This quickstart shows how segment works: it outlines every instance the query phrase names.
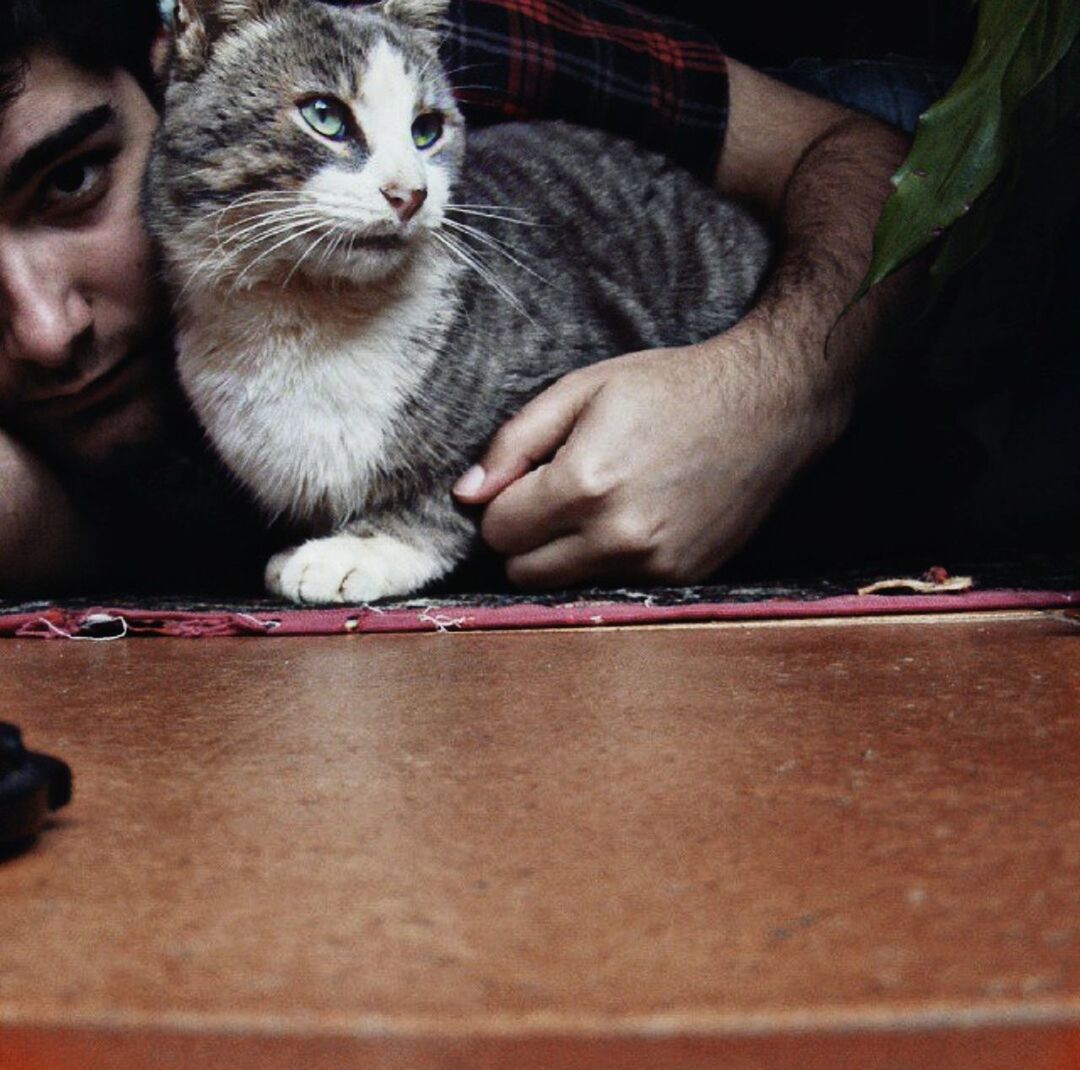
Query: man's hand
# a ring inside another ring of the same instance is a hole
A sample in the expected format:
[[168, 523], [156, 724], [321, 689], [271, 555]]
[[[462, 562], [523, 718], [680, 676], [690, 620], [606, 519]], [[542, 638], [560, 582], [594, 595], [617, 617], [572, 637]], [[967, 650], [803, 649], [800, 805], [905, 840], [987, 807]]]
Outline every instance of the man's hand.
[[507, 578], [521, 586], [558, 586], [607, 577], [684, 584], [704, 578], [744, 543], [815, 448], [829, 414], [811, 411], [811, 397], [787, 370], [779, 375], [763, 374], [763, 362], [778, 360], [757, 350], [752, 324], [697, 346], [629, 354], [569, 374], [533, 400], [499, 431], [481, 462], [483, 482], [475, 469], [457, 485], [459, 501], [487, 505], [481, 533], [490, 546], [507, 557]]
[[907, 283], [897, 275], [840, 318], [869, 264], [872, 234], [893, 173], [907, 151], [907, 140], [883, 124], [797, 91], [730, 60], [730, 121], [715, 184], [723, 193], [752, 203], [775, 222], [780, 241], [777, 262], [756, 307], [727, 333], [696, 346], [620, 356], [572, 374], [552, 386], [503, 427], [480, 462], [454, 489], [460, 502], [487, 505], [481, 529], [486, 542], [508, 557], [508, 578], [521, 586], [553, 586], [609, 577], [688, 583], [707, 576], [749, 538], [799, 471], [838, 438], [849, 420], [857, 391], [880, 374], [880, 362], [867, 359], [879, 351], [884, 329], [905, 305]]

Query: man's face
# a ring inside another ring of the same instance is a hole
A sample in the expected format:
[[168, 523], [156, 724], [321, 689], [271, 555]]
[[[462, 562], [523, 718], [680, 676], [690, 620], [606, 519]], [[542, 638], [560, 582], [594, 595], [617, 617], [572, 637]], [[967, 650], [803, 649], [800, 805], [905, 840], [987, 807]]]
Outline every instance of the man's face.
[[54, 55], [35, 51], [28, 56], [30, 66], [23, 91], [0, 113], [0, 426], [62, 463], [88, 468], [110, 459], [119, 448], [150, 440], [160, 427], [167, 387], [163, 303], [139, 209], [140, 180], [158, 116], [134, 79], [122, 70], [107, 76], [91, 74]]

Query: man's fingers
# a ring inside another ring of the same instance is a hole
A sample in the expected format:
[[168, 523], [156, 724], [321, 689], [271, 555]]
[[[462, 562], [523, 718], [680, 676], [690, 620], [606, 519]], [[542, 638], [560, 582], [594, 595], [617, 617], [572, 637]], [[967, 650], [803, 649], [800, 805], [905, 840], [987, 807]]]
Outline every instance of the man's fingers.
[[649, 579], [649, 554], [633, 547], [615, 547], [589, 530], [574, 530], [562, 537], [554, 539], [527, 552], [509, 557], [506, 562], [506, 576], [513, 585], [524, 588], [551, 589], [600, 582], [616, 576], [624, 580]]
[[506, 574], [509, 581], [515, 586], [523, 588], [548, 589], [574, 586], [588, 580], [596, 580], [602, 577], [603, 571], [597, 571], [604, 563], [583, 535], [574, 533], [547, 543], [530, 552], [511, 557], [506, 562]]
[[584, 377], [572, 375], [554, 384], [531, 401], [498, 431], [481, 460], [460, 478], [453, 491], [458, 499], [469, 504], [482, 504], [490, 501], [505, 488], [551, 455], [568, 437], [581, 411], [597, 387], [584, 382]]
[[527, 473], [507, 487], [487, 506], [481, 526], [481, 534], [487, 544], [499, 553], [506, 555], [524, 554], [565, 535], [580, 525], [580, 518], [568, 513], [565, 497], [556, 489], [557, 473], [549, 463]]

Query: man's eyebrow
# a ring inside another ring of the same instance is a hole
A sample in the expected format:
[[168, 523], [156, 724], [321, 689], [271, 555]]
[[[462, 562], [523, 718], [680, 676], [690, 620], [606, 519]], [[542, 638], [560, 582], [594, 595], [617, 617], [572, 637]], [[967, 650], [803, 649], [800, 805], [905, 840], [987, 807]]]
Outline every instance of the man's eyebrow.
[[115, 119], [116, 113], [110, 104], [104, 103], [74, 115], [63, 127], [49, 134], [31, 146], [16, 159], [3, 181], [2, 194], [6, 197], [13, 195], [38, 173]]

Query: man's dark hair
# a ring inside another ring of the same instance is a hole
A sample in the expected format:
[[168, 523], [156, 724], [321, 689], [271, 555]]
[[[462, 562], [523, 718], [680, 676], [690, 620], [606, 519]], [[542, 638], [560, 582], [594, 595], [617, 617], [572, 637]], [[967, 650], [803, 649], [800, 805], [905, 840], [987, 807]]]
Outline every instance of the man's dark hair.
[[105, 74], [120, 68], [129, 71], [153, 100], [155, 93], [150, 57], [151, 47], [159, 22], [155, 0], [3, 0], [0, 4], [0, 109], [21, 92], [26, 74], [26, 55], [35, 48], [51, 50], [84, 70]]

